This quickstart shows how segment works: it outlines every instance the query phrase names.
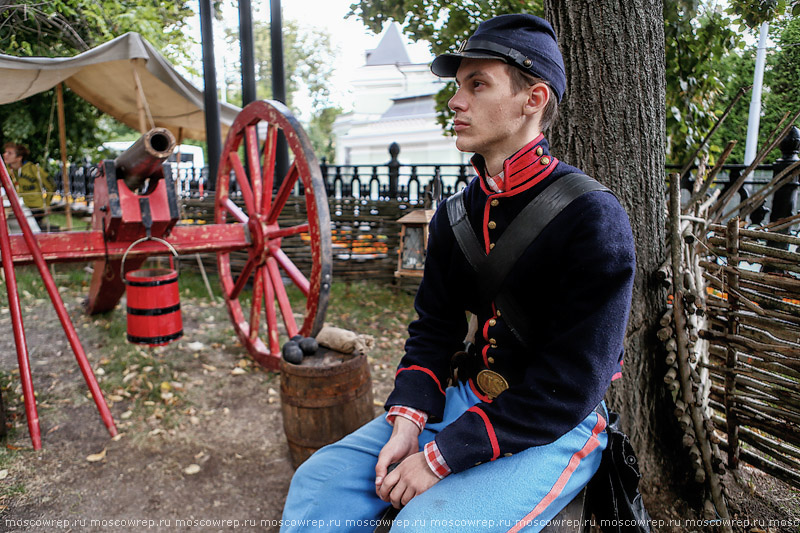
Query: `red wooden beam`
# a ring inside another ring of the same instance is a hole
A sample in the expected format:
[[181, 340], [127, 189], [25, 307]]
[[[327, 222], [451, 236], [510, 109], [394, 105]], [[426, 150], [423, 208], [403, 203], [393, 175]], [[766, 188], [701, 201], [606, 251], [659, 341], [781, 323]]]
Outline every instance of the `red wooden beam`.
[[[81, 262], [105, 258], [120, 259], [131, 242], [103, 242], [102, 230], [81, 232], [42, 233], [34, 236], [45, 262]], [[179, 254], [223, 252], [238, 250], [250, 245], [244, 225], [238, 224], [210, 224], [193, 226], [176, 226], [165, 239], [176, 248]], [[23, 235], [16, 234], [10, 236], [12, 262], [16, 265], [23, 264], [33, 264], [34, 258]], [[156, 242], [144, 242], [130, 252], [129, 257], [134, 258], [164, 253], [164, 246]]]

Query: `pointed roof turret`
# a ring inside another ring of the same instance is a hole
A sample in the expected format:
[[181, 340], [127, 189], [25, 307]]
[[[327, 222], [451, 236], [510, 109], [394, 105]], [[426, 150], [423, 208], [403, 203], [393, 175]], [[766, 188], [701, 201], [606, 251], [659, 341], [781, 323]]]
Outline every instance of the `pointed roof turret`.
[[366, 66], [384, 65], [405, 64], [411, 63], [407, 50], [398, 25], [392, 22], [386, 30], [380, 42], [376, 48], [366, 52]]

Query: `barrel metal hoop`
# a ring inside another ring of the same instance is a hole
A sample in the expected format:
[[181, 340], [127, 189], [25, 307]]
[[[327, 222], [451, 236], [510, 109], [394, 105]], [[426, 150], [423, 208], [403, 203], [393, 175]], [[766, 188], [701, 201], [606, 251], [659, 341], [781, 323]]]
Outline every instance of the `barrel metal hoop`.
[[174, 305], [166, 307], [158, 308], [136, 308], [128, 306], [127, 309], [127, 313], [130, 315], [143, 316], [159, 316], [168, 314], [173, 313], [181, 309], [180, 303]]
[[151, 345], [164, 344], [177, 339], [183, 336], [183, 328], [177, 332], [173, 334], [163, 336], [155, 337], [143, 337], [133, 336], [129, 334], [127, 336], [128, 341], [132, 343], [139, 344], [147, 344]]

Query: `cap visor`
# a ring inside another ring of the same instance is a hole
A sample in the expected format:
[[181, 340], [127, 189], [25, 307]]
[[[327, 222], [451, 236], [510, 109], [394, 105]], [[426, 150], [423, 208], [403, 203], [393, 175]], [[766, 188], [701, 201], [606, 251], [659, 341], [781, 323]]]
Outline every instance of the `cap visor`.
[[435, 58], [431, 65], [431, 70], [433, 74], [439, 77], [455, 77], [461, 62], [463, 58], [484, 59], [496, 59], [504, 61], [502, 57], [492, 53], [479, 51], [466, 51], [459, 53], [453, 53], [443, 54]]

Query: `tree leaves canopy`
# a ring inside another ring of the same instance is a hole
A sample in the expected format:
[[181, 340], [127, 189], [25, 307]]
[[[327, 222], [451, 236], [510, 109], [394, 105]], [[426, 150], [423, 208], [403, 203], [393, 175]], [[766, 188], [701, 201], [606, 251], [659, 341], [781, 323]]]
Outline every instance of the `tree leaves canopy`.
[[[727, 95], [724, 62], [731, 52], [742, 46], [743, 30], [756, 27], [764, 21], [771, 20], [789, 10], [800, 12], [800, 0], [731, 0], [726, 8], [710, 0], [666, 0], [664, 9], [667, 93], [666, 97], [667, 147], [668, 163], [683, 164], [715, 123], [720, 99]], [[439, 54], [456, 49], [461, 42], [470, 36], [481, 21], [500, 14], [525, 12], [541, 16], [543, 7], [541, 0], [470, 0], [462, 2], [455, 0], [361, 0], [351, 6], [351, 12], [373, 31], [379, 32], [386, 21], [394, 20], [401, 24], [405, 32], [412, 40], [429, 40], [433, 53]], [[444, 128], [449, 128], [450, 113], [446, 106], [454, 91], [452, 83], [437, 95], [438, 119]]]
[[[0, 5], [0, 49], [5, 54], [26, 57], [36, 56], [53, 57], [73, 56], [130, 31], [139, 32], [167, 57], [176, 62], [188, 63], [188, 45], [191, 41], [184, 32], [187, 21], [193, 14], [189, 1], [163, 2], [156, 0], [23, 0], [16, 2], [5, 2]], [[58, 137], [54, 114], [55, 90], [50, 90], [22, 101], [0, 106], [0, 142], [12, 141], [26, 144], [31, 150], [33, 159], [41, 163], [45, 154], [58, 155]], [[103, 140], [105, 132], [101, 122], [102, 113], [67, 89], [64, 91], [67, 134], [67, 153], [73, 159], [90, 155]]]

